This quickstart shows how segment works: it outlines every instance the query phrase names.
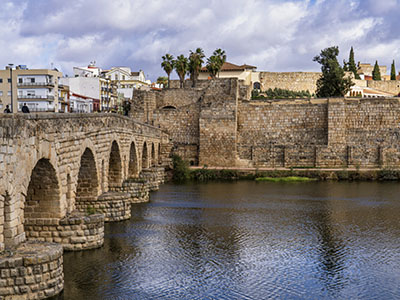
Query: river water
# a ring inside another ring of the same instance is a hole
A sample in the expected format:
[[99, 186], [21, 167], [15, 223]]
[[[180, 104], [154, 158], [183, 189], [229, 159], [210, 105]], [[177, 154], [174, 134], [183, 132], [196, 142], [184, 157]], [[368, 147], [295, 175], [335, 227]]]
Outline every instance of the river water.
[[68, 253], [64, 254], [65, 288], [62, 299], [296, 299], [400, 299], [400, 183], [349, 183], [337, 182], [277, 183], [241, 181], [232, 183], [216, 183], [177, 185], [169, 184], [161, 186], [160, 190], [151, 194], [151, 202], [133, 206], [131, 220], [115, 223], [106, 224], [104, 247], [96, 250]]

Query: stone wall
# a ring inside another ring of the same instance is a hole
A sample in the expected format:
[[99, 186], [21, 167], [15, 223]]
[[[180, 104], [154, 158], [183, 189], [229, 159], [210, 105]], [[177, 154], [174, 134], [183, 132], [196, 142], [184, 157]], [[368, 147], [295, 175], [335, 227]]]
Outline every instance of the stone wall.
[[61, 245], [42, 243], [25, 243], [16, 249], [11, 258], [4, 254], [0, 256], [0, 299], [45, 299], [59, 294], [62, 290], [64, 285], [63, 270], [63, 249]]
[[263, 91], [276, 88], [285, 89], [295, 91], [308, 91], [312, 94], [316, 92], [316, 82], [321, 76], [321, 72], [260, 72], [260, 76], [261, 90]]
[[104, 242], [104, 215], [100, 214], [85, 216], [81, 214], [74, 214], [74, 215], [66, 217], [62, 219], [52, 219], [48, 218], [38, 219], [25, 219], [25, 229], [27, 240], [43, 242], [54, 242], [62, 245], [65, 250], [72, 251], [98, 248], [102, 246]]
[[367, 86], [371, 88], [372, 88], [386, 92], [396, 94], [394, 95], [399, 95], [400, 93], [400, 81], [394, 80], [380, 81], [370, 80], [369, 80], [365, 82], [367, 82]]

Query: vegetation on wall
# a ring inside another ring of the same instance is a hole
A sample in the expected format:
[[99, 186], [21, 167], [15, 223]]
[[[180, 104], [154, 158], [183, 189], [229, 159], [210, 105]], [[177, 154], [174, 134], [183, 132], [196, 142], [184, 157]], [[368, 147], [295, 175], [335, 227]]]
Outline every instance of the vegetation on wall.
[[315, 56], [313, 60], [321, 64], [321, 68], [322, 74], [321, 78], [317, 82], [317, 91], [316, 93], [318, 97], [343, 97], [350, 89], [353, 84], [350, 78], [346, 77], [343, 68], [339, 64], [337, 57], [339, 53], [339, 48], [336, 46], [328, 48], [321, 50], [321, 55]]
[[294, 99], [298, 98], [303, 99], [308, 99], [312, 97], [311, 93], [307, 90], [308, 91], [294, 91], [283, 89], [278, 88], [272, 89], [271, 88], [261, 93], [256, 89], [255, 88], [252, 92], [252, 99]]

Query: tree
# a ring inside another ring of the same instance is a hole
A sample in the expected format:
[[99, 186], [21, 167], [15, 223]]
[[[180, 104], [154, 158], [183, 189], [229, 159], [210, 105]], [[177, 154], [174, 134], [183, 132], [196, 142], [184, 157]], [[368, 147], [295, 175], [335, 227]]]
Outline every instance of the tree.
[[349, 60], [347, 69], [353, 73], [355, 77], [355, 79], [360, 79], [360, 77], [358, 73], [357, 72], [357, 68], [355, 62], [354, 55], [354, 51], [352, 46], [350, 52], [349, 56]]
[[222, 67], [226, 60], [226, 55], [224, 50], [220, 49], [216, 49], [213, 53], [213, 55], [208, 58], [206, 67], [212, 78], [215, 79], [217, 75], [220, 71]]
[[203, 59], [205, 56], [203, 51], [201, 48], [197, 48], [195, 52], [190, 51], [189, 60], [189, 67], [190, 77], [192, 81], [192, 87], [195, 87], [198, 77], [200, 71], [203, 63], [204, 63]]
[[396, 74], [395, 65], [395, 61], [393, 60], [391, 67], [391, 80], [396, 80]]
[[342, 67], [340, 67], [337, 57], [339, 53], [339, 48], [337, 46], [333, 47], [327, 48], [321, 51], [320, 55], [314, 57], [313, 61], [318, 62], [321, 66], [322, 76], [317, 82], [317, 91], [316, 93], [318, 97], [343, 97], [350, 89], [353, 84], [350, 78], [345, 77], [344, 71]]
[[160, 76], [159, 78], [158, 76], [156, 83], [158, 84], [162, 84], [164, 88], [165, 87], [166, 87], [168, 83], [168, 78], [164, 76]]
[[188, 71], [188, 67], [189, 61], [188, 63], [188, 58], [184, 57], [184, 55], [179, 55], [175, 61], [174, 61], [173, 65], [176, 72], [179, 77], [180, 81], [180, 88], [183, 88], [184, 84], [185, 76]]
[[172, 55], [170, 54], [165, 54], [167, 55], [162, 56], [163, 61], [161, 64], [162, 67], [167, 74], [168, 78], [168, 89], [170, 86], [170, 75], [173, 69], [173, 59], [174, 59]]
[[373, 80], [381, 80], [381, 76], [379, 66], [377, 60], [374, 66], [374, 70], [373, 68], [372, 74]]

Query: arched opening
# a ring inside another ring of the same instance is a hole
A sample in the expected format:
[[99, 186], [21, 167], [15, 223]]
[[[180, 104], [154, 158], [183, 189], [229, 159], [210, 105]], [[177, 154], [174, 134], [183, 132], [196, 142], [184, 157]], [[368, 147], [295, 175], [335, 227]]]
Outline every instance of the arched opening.
[[162, 163], [161, 149], [161, 145], [159, 142], [158, 147], [158, 164], [161, 165]]
[[137, 155], [136, 146], [134, 142], [132, 142], [130, 148], [129, 160], [128, 173], [128, 177], [133, 178], [138, 176], [138, 162]]
[[94, 156], [92, 152], [89, 148], [86, 148], [81, 158], [81, 162], [78, 177], [77, 189], [76, 194], [76, 201], [78, 202], [82, 200], [95, 200], [98, 195], [98, 180], [96, 166]]
[[109, 162], [108, 179], [108, 187], [111, 188], [117, 187], [121, 186], [122, 178], [122, 170], [120, 154], [119, 147], [116, 141], [113, 141], [111, 149]]
[[49, 160], [43, 158], [38, 161], [32, 172], [30, 182], [28, 187], [24, 209], [24, 216], [25, 220], [29, 219], [46, 218], [61, 218], [60, 192], [56, 172]]
[[147, 144], [145, 141], [143, 145], [142, 156], [142, 169], [145, 169], [149, 167], [148, 156]]
[[72, 182], [70, 174], [67, 174], [67, 191], [66, 195], [67, 199], [67, 210], [69, 214], [73, 209], [72, 206], [72, 197], [73, 199], [72, 190]]
[[254, 82], [253, 86], [253, 90], [254, 89], [260, 90], [261, 88], [261, 84], [258, 82]]
[[176, 107], [171, 105], [168, 105], [161, 108], [164, 110], [176, 110]]
[[155, 148], [154, 143], [152, 143], [151, 154], [151, 165], [153, 168], [156, 164]]

